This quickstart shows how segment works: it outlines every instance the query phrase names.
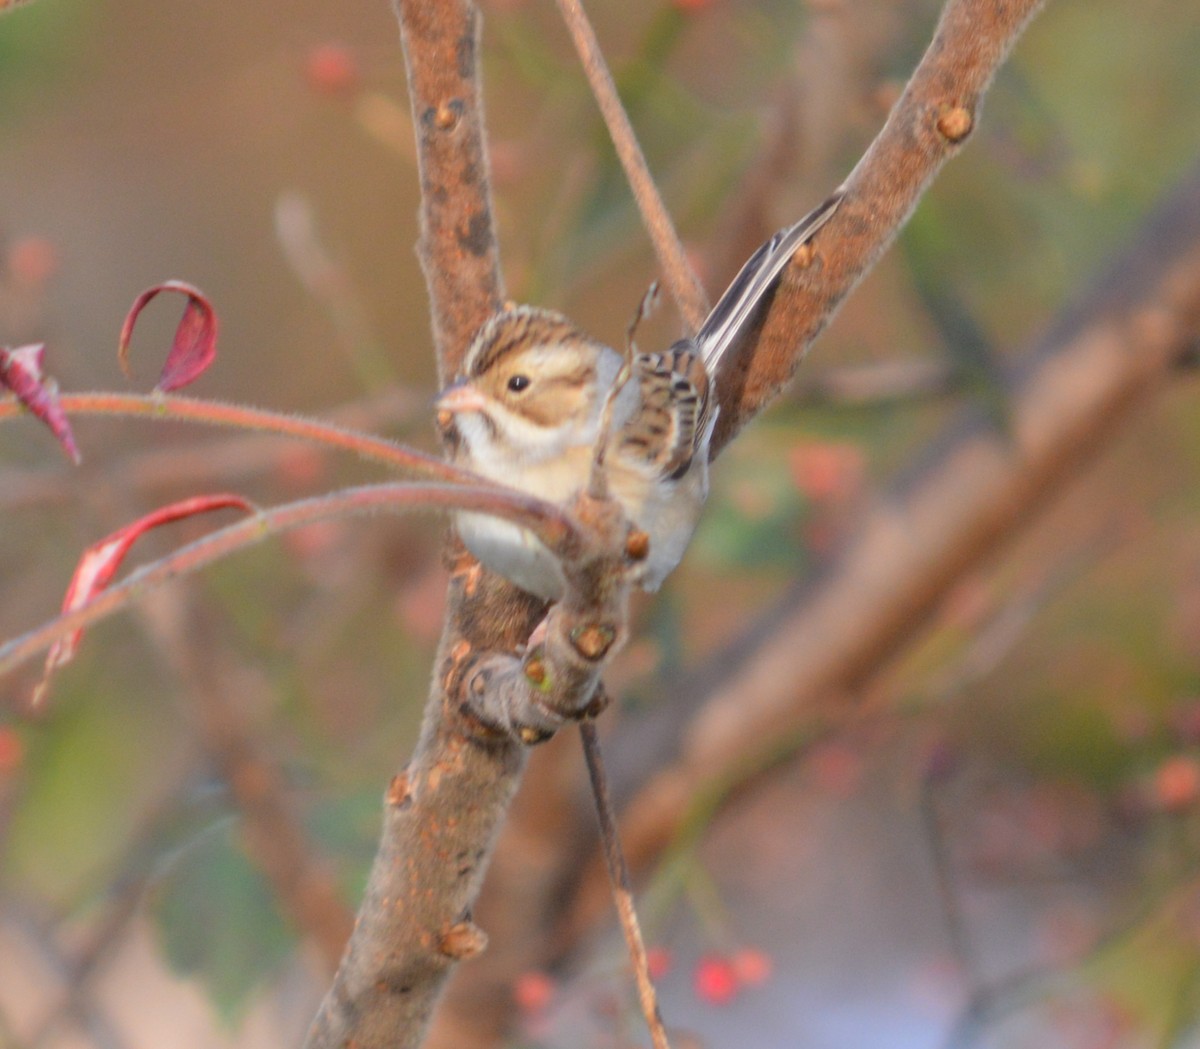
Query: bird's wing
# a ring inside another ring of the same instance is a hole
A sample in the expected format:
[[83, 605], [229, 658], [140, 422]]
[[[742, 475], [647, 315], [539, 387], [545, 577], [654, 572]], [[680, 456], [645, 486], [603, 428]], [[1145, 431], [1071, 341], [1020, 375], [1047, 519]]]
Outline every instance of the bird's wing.
[[689, 343], [682, 342], [664, 352], [639, 354], [633, 359], [631, 381], [636, 384], [640, 397], [640, 408], [620, 433], [619, 453], [624, 461], [665, 478], [675, 479], [687, 472], [695, 452], [697, 440], [706, 430], [709, 407], [709, 377], [704, 363]]

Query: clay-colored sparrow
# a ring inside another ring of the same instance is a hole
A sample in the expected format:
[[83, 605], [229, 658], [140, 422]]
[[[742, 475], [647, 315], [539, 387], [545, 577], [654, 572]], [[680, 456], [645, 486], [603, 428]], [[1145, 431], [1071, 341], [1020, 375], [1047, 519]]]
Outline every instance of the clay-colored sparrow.
[[[604, 467], [608, 488], [633, 525], [649, 535], [649, 555], [637, 566], [634, 581], [647, 590], [656, 590], [682, 557], [707, 494], [709, 442], [718, 409], [711, 398], [711, 380], [721, 356], [745, 334], [758, 305], [794, 254], [832, 215], [842, 198], [836, 194], [795, 224], [774, 235], [746, 262], [693, 339], [681, 339], [664, 352], [635, 354], [620, 389], [612, 393], [625, 361], [620, 353], [580, 332], [567, 318], [547, 310], [522, 305], [496, 314], [479, 331], [465, 358], [462, 377], [446, 388], [436, 400], [440, 418], [453, 420], [462, 439], [465, 464], [487, 478], [556, 503], [565, 503], [588, 483], [602, 424], [610, 426]], [[558, 599], [565, 583], [555, 557], [526, 530], [484, 514], [460, 513], [455, 522], [465, 545], [481, 562], [538, 597]]]

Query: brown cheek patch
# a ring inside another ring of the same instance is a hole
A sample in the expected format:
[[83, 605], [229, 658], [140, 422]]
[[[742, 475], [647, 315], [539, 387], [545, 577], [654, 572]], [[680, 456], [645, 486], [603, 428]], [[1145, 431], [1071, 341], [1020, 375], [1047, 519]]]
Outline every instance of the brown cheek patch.
[[533, 396], [519, 402], [519, 409], [529, 420], [537, 425], [549, 428], [557, 426], [570, 417], [578, 404], [578, 398], [571, 387], [566, 386], [561, 380], [541, 381]]
[[543, 417], [537, 420], [541, 425], [552, 426], [559, 425], [585, 409], [588, 399], [585, 391], [596, 382], [595, 368], [590, 364], [582, 364], [572, 371], [553, 376], [539, 377], [536, 401], [539, 405], [529, 413], [532, 419], [539, 412]]

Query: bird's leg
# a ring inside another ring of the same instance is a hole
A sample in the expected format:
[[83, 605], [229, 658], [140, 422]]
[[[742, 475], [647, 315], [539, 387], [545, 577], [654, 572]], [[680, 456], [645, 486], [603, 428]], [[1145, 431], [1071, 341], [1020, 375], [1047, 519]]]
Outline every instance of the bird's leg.
[[596, 715], [602, 707], [601, 673], [623, 644], [628, 632], [629, 578], [627, 563], [636, 556], [629, 551], [630, 528], [618, 504], [609, 499], [597, 500], [582, 492], [569, 509], [583, 526], [587, 539], [576, 555], [563, 560], [562, 567], [567, 585], [562, 600], [553, 605], [519, 654], [494, 652], [468, 653], [459, 669], [460, 687], [453, 689], [464, 712], [481, 724], [484, 733], [500, 733], [527, 745], [543, 741], [567, 723]]

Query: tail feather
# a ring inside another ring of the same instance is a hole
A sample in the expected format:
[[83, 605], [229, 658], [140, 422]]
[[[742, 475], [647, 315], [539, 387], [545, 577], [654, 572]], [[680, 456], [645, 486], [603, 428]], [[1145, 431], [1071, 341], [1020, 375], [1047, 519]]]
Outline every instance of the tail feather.
[[842, 201], [840, 190], [794, 224], [779, 231], [757, 249], [740, 270], [714, 307], [695, 338], [695, 342], [710, 374], [729, 347], [737, 342], [753, 317], [756, 308], [800, 246], [813, 236], [833, 215]]

